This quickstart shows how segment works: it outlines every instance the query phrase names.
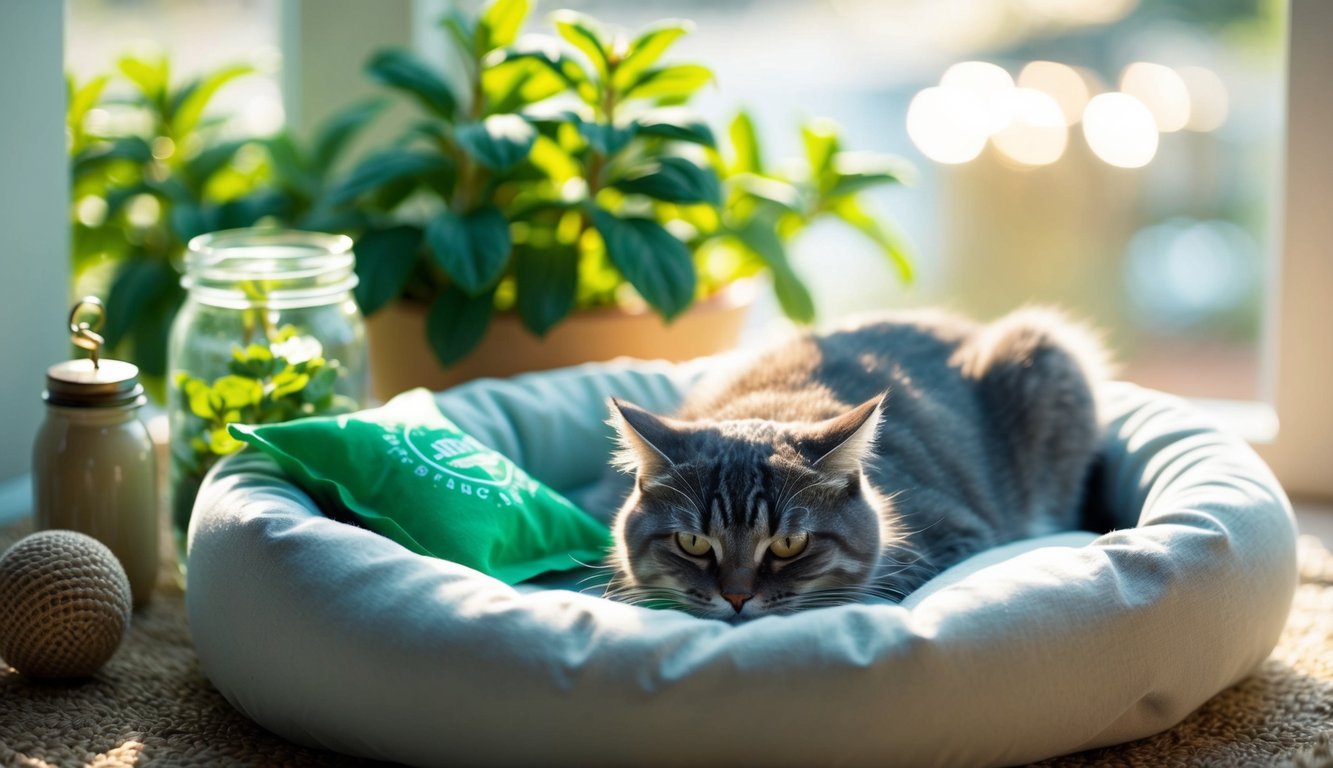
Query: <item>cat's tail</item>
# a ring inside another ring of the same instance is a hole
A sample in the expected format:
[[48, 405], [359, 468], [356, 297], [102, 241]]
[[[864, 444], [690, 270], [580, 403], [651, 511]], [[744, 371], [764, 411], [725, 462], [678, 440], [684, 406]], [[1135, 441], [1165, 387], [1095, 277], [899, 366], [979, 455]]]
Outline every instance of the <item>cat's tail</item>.
[[999, 374], [1008, 366], [1029, 369], [1052, 363], [1064, 373], [1073, 374], [1093, 384], [1107, 380], [1115, 375], [1117, 367], [1104, 342], [1102, 334], [1090, 325], [1073, 319], [1062, 310], [1050, 306], [1030, 305], [1016, 310], [981, 328], [971, 342], [961, 350], [964, 374], [978, 379]]
[[965, 374], [975, 378], [989, 419], [997, 435], [1012, 448], [1011, 457], [1019, 464], [1009, 469], [1036, 520], [1056, 520], [1056, 528], [1068, 527], [1083, 491], [1084, 479], [1095, 457], [1100, 438], [1097, 398], [1098, 385], [1112, 374], [1110, 358], [1096, 333], [1057, 310], [1043, 307], [1028, 307], [1016, 311], [979, 330], [960, 351]]

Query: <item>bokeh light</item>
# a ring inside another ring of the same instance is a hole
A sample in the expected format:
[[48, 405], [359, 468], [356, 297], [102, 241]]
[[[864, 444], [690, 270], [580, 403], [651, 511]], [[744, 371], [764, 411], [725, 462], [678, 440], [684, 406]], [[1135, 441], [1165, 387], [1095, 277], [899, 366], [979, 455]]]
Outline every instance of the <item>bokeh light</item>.
[[1125, 168], [1137, 168], [1148, 164], [1155, 156], [1159, 140], [1154, 117], [1147, 107], [1135, 97], [1123, 93], [1113, 92], [1098, 95], [1089, 101], [1083, 116], [1083, 131], [1089, 146], [1098, 157], [1110, 165]]
[[1004, 129], [1011, 119], [1012, 101], [1012, 92], [1015, 86], [1012, 76], [1004, 69], [992, 63], [979, 61], [965, 61], [950, 66], [941, 77], [940, 86], [946, 89], [959, 90], [971, 93], [984, 110], [984, 126], [988, 135], [993, 135]]
[[1153, 115], [1158, 130], [1164, 133], [1180, 131], [1190, 120], [1190, 95], [1182, 78], [1171, 68], [1160, 64], [1145, 62], [1136, 62], [1127, 66], [1121, 74], [1120, 90], [1142, 102]]
[[1007, 157], [1023, 165], [1038, 166], [1053, 163], [1063, 155], [1068, 141], [1068, 129], [1060, 106], [1053, 97], [1042, 91], [1029, 88], [1016, 88], [1011, 95], [1012, 117], [1010, 124], [992, 137], [995, 147]]
[[1067, 65], [1051, 61], [1033, 61], [1024, 66], [1017, 79], [1017, 87], [1037, 90], [1046, 93], [1055, 101], [1062, 113], [1066, 125], [1073, 125], [1081, 120], [1083, 111], [1090, 97], [1088, 84], [1079, 72]]
[[1226, 121], [1229, 108], [1229, 99], [1227, 90], [1221, 78], [1212, 70], [1198, 66], [1183, 66], [1176, 70], [1188, 92], [1191, 106], [1189, 119], [1185, 127], [1190, 131], [1206, 132], [1216, 130]]
[[938, 163], [961, 164], [979, 157], [989, 139], [1002, 156], [1018, 165], [1031, 167], [1054, 163], [1064, 155], [1068, 144], [1068, 128], [1081, 121], [1088, 145], [1101, 160], [1116, 167], [1139, 168], [1153, 161], [1160, 142], [1160, 134], [1187, 129], [1198, 131], [1214, 130], [1226, 120], [1228, 105], [1227, 91], [1217, 74], [1200, 66], [1177, 69], [1140, 60], [1122, 70], [1119, 92], [1097, 93], [1106, 87], [1093, 74], [1056, 61], [1034, 60], [1023, 66], [1016, 80], [1003, 67], [984, 61], [963, 61], [948, 67], [937, 86], [920, 91], [908, 107], [907, 134], [922, 153]]
[[76, 206], [76, 218], [83, 225], [89, 227], [96, 227], [101, 225], [105, 222], [109, 207], [105, 198], [98, 195], [86, 195], [79, 200]]
[[968, 89], [933, 87], [921, 91], [911, 100], [907, 115], [907, 132], [915, 146], [927, 157], [936, 162], [948, 164], [964, 163], [975, 159], [983, 150], [989, 134], [986, 125], [986, 112], [976, 95]]
[[1129, 244], [1124, 265], [1125, 294], [1131, 299], [1140, 322], [1151, 326], [1178, 329], [1204, 322], [1211, 317], [1233, 313], [1251, 299], [1257, 282], [1260, 257], [1259, 247], [1252, 236], [1236, 224], [1223, 220], [1200, 221], [1187, 218], [1177, 218], [1146, 227], [1135, 234]]

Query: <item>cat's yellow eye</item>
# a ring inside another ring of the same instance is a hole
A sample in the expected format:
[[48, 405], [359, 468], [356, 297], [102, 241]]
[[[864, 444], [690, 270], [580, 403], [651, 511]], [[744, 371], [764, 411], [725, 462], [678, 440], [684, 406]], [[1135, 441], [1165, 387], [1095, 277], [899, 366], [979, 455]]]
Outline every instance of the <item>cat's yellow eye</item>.
[[771, 542], [770, 549], [777, 558], [792, 558], [804, 552], [809, 540], [809, 535], [806, 531], [777, 538]]
[[676, 535], [676, 540], [681, 549], [689, 555], [699, 557], [707, 554], [711, 548], [710, 542], [702, 536], [696, 534], [685, 532], [678, 532]]

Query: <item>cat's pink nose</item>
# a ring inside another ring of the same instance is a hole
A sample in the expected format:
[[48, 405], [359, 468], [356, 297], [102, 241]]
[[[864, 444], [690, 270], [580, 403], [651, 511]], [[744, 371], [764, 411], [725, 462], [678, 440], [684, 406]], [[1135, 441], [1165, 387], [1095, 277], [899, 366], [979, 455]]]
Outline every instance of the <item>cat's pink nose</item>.
[[752, 598], [754, 594], [748, 593], [722, 593], [723, 598], [733, 606], [734, 610], [738, 613], [742, 610], [744, 603]]

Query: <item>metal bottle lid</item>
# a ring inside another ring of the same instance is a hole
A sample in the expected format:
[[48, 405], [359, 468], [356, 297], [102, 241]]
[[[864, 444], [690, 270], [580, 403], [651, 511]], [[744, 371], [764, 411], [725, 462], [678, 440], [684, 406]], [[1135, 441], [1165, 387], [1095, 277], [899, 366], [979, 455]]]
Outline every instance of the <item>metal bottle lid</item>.
[[46, 389], [42, 398], [50, 405], [73, 407], [114, 407], [132, 405], [141, 405], [144, 401], [144, 390], [138, 379], [138, 368], [132, 364], [116, 360], [101, 360], [97, 366], [89, 358], [62, 362], [49, 367], [46, 374]]
[[[144, 390], [138, 379], [139, 368], [127, 362], [99, 358], [103, 339], [97, 332], [105, 321], [105, 310], [97, 297], [85, 297], [77, 303], [71, 311], [69, 323], [74, 344], [91, 352], [90, 358], [64, 361], [48, 368], [46, 374], [46, 388], [42, 397], [48, 405], [71, 407], [136, 407], [145, 403]], [[97, 315], [93, 323], [77, 320], [80, 310], [90, 309]]]

